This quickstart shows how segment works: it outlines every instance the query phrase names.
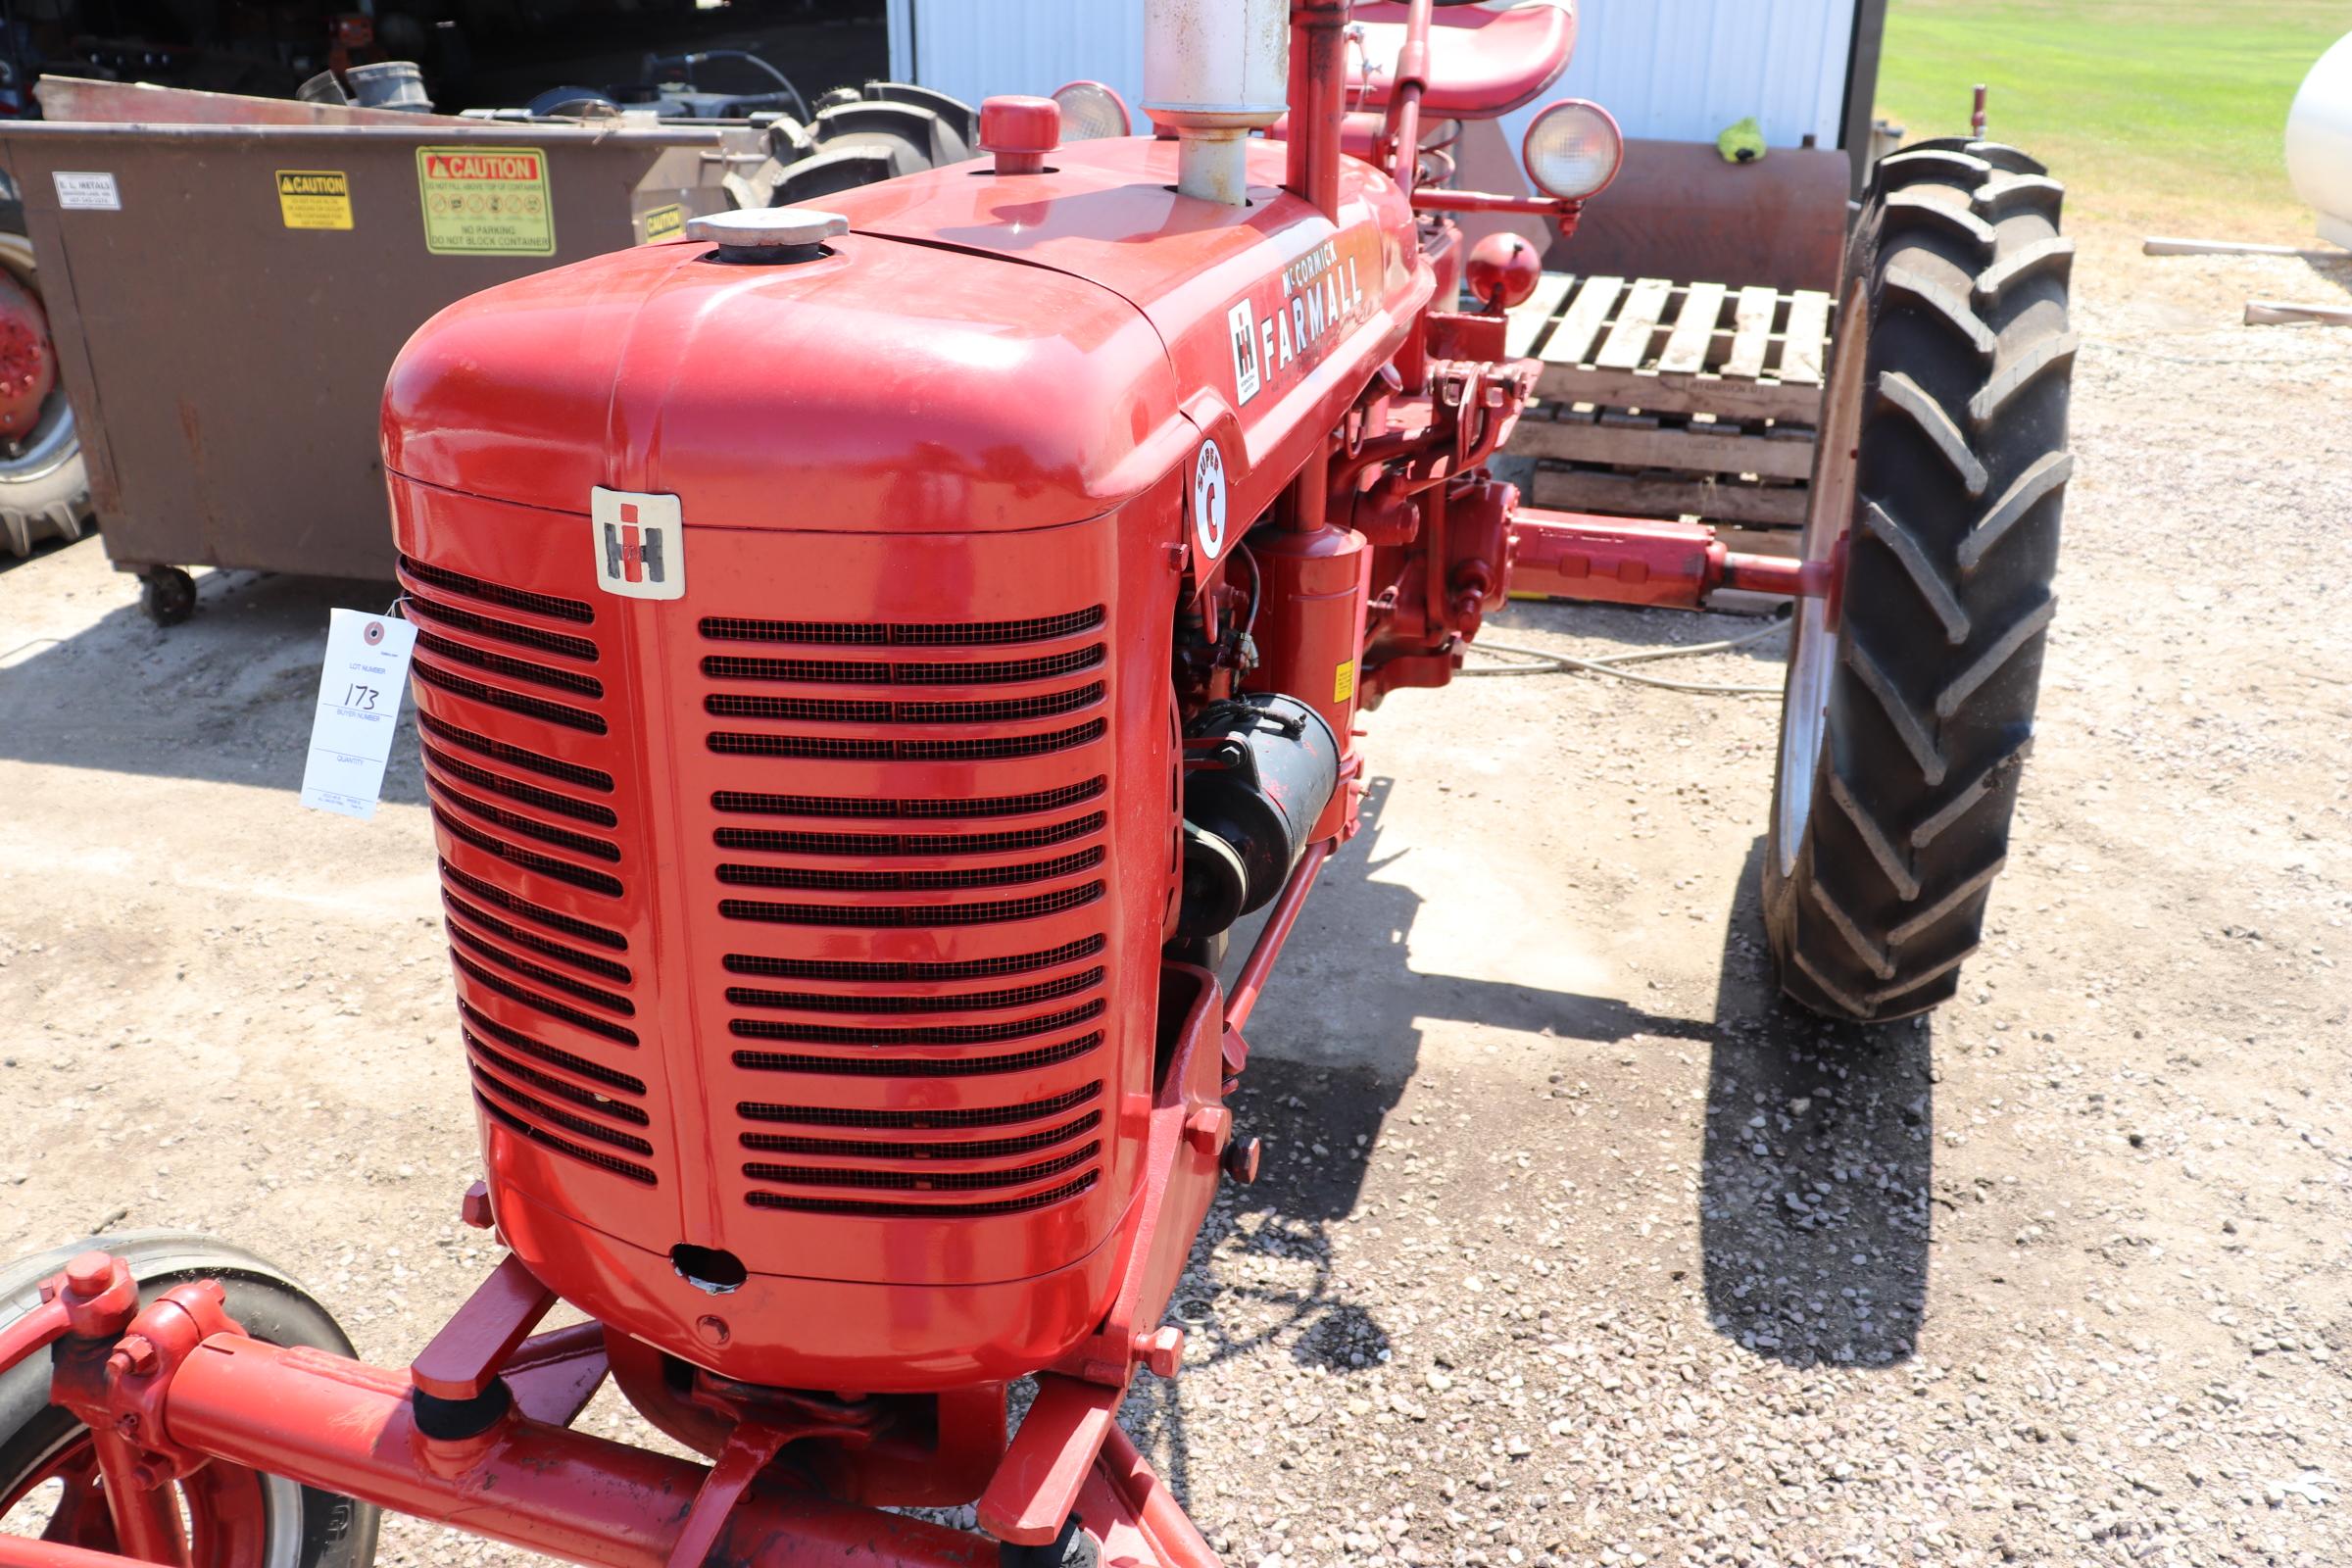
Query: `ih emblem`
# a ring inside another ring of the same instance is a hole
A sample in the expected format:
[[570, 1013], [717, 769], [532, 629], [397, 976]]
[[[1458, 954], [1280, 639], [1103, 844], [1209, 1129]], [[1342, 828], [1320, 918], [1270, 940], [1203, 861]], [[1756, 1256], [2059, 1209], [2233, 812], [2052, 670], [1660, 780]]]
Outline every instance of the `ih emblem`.
[[675, 495], [624, 492], [596, 487], [592, 489], [591, 521], [599, 585], [613, 595], [671, 601], [682, 596], [684, 571], [681, 504]]

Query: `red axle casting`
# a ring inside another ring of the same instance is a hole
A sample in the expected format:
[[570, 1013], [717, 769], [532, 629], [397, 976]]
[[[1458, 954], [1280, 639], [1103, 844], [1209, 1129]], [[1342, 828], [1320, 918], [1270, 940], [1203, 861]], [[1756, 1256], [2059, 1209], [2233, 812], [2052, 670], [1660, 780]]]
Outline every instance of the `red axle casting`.
[[1716, 590], [1735, 589], [1781, 595], [1819, 597], [1831, 593], [1833, 564], [1729, 552], [1712, 530], [1702, 524], [1549, 512], [1521, 508], [1514, 516], [1511, 587], [1516, 591], [1546, 597], [1663, 608], [1699, 609]]

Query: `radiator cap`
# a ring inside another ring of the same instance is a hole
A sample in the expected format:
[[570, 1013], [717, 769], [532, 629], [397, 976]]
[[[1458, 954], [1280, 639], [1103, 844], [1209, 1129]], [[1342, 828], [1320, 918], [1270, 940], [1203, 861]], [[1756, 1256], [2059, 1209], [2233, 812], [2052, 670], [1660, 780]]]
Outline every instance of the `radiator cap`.
[[789, 207], [735, 210], [689, 219], [685, 231], [689, 240], [716, 242], [718, 261], [760, 264], [807, 261], [815, 258], [824, 239], [849, 232], [849, 221], [843, 215], [809, 208]]

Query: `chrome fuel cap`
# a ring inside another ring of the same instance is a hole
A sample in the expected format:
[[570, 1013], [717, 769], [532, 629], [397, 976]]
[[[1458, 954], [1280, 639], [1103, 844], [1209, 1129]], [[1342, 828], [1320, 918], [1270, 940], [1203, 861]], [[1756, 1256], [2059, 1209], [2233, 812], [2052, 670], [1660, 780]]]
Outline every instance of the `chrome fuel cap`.
[[839, 214], [808, 208], [789, 207], [736, 210], [689, 219], [684, 229], [688, 239], [717, 243], [720, 261], [765, 263], [810, 260], [825, 239], [849, 232], [848, 219]]

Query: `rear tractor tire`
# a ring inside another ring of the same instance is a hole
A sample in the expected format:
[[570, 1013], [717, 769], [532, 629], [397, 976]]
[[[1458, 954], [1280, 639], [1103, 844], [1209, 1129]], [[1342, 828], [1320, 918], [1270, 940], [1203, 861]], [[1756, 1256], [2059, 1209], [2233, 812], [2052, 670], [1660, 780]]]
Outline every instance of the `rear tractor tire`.
[[1955, 994], [1961, 963], [1979, 945], [1990, 888], [2005, 860], [2021, 772], [2032, 739], [2068, 477], [2067, 404], [2077, 339], [2067, 320], [2072, 245], [2058, 234], [2062, 189], [2034, 159], [1998, 145], [1956, 138], [1913, 145], [1880, 162], [1850, 243], [1804, 542], [1806, 559], [1844, 563], [1838, 594], [1798, 604], [1762, 885], [1767, 934], [1783, 991], [1815, 1012], [1849, 1021], [1883, 1021], [1924, 1012]]

